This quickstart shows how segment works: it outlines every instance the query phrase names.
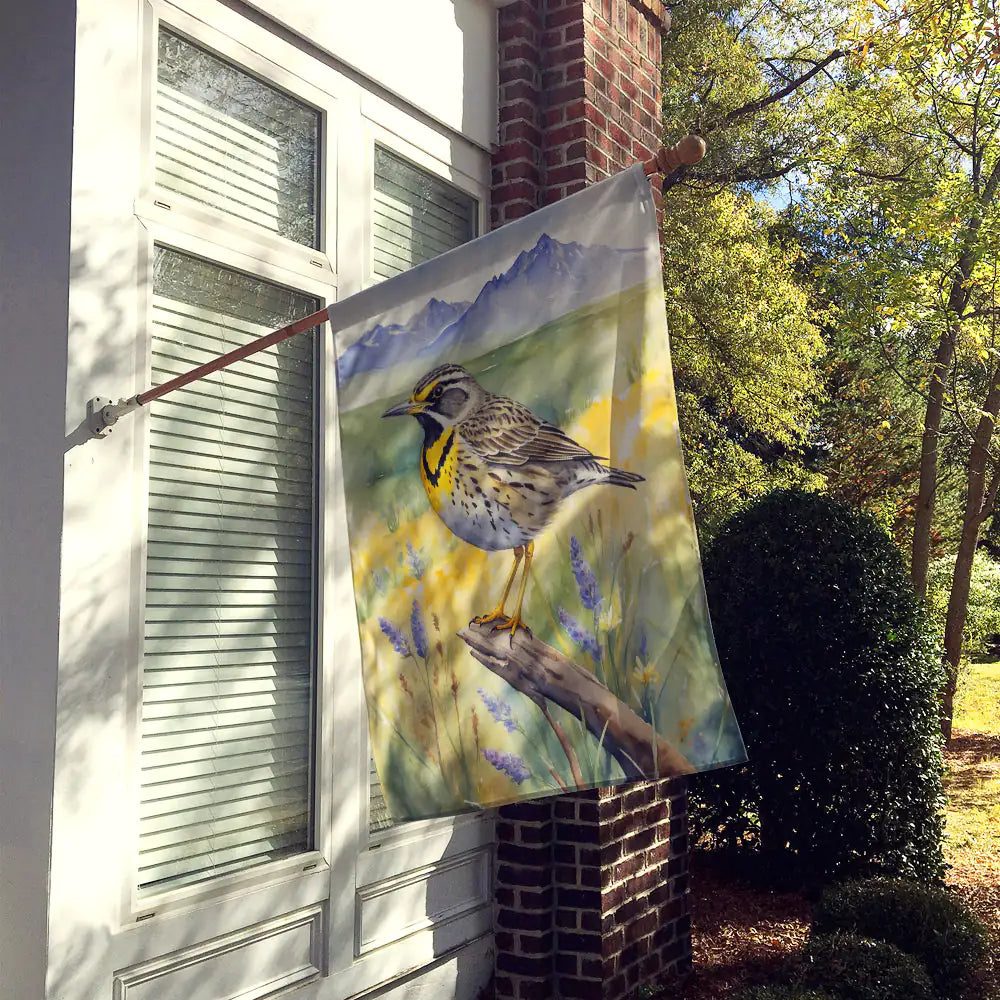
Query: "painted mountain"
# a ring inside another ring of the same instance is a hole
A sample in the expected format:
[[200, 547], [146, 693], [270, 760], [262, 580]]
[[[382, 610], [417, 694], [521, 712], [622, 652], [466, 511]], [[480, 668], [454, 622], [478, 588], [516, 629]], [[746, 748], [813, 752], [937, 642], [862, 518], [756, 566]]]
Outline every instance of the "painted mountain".
[[521, 252], [507, 271], [490, 279], [473, 302], [447, 303], [433, 297], [407, 324], [376, 325], [361, 336], [337, 359], [338, 381], [342, 385], [361, 372], [390, 368], [401, 362], [428, 356], [457, 355], [462, 345], [475, 343], [486, 335], [528, 333], [568, 312], [643, 280], [643, 251], [562, 243], [543, 233], [533, 249]]

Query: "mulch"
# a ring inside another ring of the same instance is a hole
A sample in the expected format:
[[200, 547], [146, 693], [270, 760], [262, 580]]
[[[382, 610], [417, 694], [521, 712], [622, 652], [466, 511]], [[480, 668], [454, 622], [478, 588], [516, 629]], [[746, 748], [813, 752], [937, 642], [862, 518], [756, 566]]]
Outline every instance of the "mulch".
[[[767, 892], [738, 878], [710, 852], [694, 851], [691, 856], [691, 899], [693, 972], [681, 986], [673, 985], [665, 995], [674, 1000], [725, 1000], [743, 987], [779, 980], [783, 967], [807, 941], [812, 905], [804, 892]], [[1000, 854], [984, 854], [973, 850], [952, 849], [948, 851], [950, 867], [946, 882], [991, 930], [992, 948], [987, 964], [968, 991], [966, 1000], [1000, 1000]], [[1000, 769], [1000, 737], [957, 731], [945, 756], [951, 784], [973, 781], [984, 773]]]

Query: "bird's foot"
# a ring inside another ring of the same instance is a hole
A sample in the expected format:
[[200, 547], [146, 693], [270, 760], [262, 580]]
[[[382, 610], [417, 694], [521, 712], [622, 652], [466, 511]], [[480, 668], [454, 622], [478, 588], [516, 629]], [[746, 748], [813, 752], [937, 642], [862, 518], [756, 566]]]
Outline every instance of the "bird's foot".
[[[502, 606], [498, 606], [489, 613], [481, 616], [477, 616], [472, 619], [473, 623], [479, 625], [490, 624], [494, 622], [502, 622], [506, 623], [511, 620], [505, 613]], [[497, 628], [506, 626], [493, 626]]]
[[517, 614], [508, 618], [502, 624], [494, 625], [493, 631], [509, 630], [510, 634], [510, 644], [513, 645], [514, 635], [518, 629], [523, 629], [527, 634], [529, 638], [533, 638], [533, 634], [531, 630], [519, 615]]

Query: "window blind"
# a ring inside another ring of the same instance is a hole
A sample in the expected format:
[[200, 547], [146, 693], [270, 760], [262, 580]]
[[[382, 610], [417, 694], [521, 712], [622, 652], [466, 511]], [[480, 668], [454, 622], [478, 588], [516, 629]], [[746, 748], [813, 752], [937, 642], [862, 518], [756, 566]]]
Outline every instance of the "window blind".
[[317, 246], [318, 173], [320, 113], [162, 27], [158, 37], [158, 64], [155, 121], [155, 181], [158, 191], [175, 193], [259, 228], [313, 248]]
[[[378, 279], [391, 277], [468, 241], [477, 235], [478, 214], [476, 200], [457, 188], [418, 168], [386, 149], [376, 145], [374, 166], [373, 271]], [[369, 833], [376, 833], [393, 825], [373, 761], [370, 760], [369, 791]]]
[[379, 279], [391, 277], [468, 241], [477, 235], [477, 201], [458, 189], [423, 171], [382, 147], [376, 146], [374, 169], [373, 272]]
[[[310, 849], [314, 670], [314, 336], [310, 331], [176, 391], [150, 408], [149, 499], [142, 688], [139, 884], [143, 892], [187, 884]], [[309, 296], [158, 246], [154, 257], [152, 371], [154, 385], [318, 308]]]

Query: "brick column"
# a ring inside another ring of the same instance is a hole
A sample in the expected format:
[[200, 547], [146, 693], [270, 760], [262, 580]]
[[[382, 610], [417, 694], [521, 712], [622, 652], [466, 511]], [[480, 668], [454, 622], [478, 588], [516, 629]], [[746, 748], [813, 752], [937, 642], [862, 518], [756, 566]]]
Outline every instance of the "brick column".
[[[687, 972], [691, 965], [688, 896], [686, 785], [682, 778], [560, 796], [501, 808], [497, 828], [495, 996], [501, 1000], [555, 1000], [561, 998], [616, 1000], [633, 996], [641, 984]], [[659, 144], [660, 48], [665, 15], [662, 0], [517, 0], [499, 11], [500, 125], [493, 158], [492, 223], [495, 227], [555, 201], [653, 154]]]

